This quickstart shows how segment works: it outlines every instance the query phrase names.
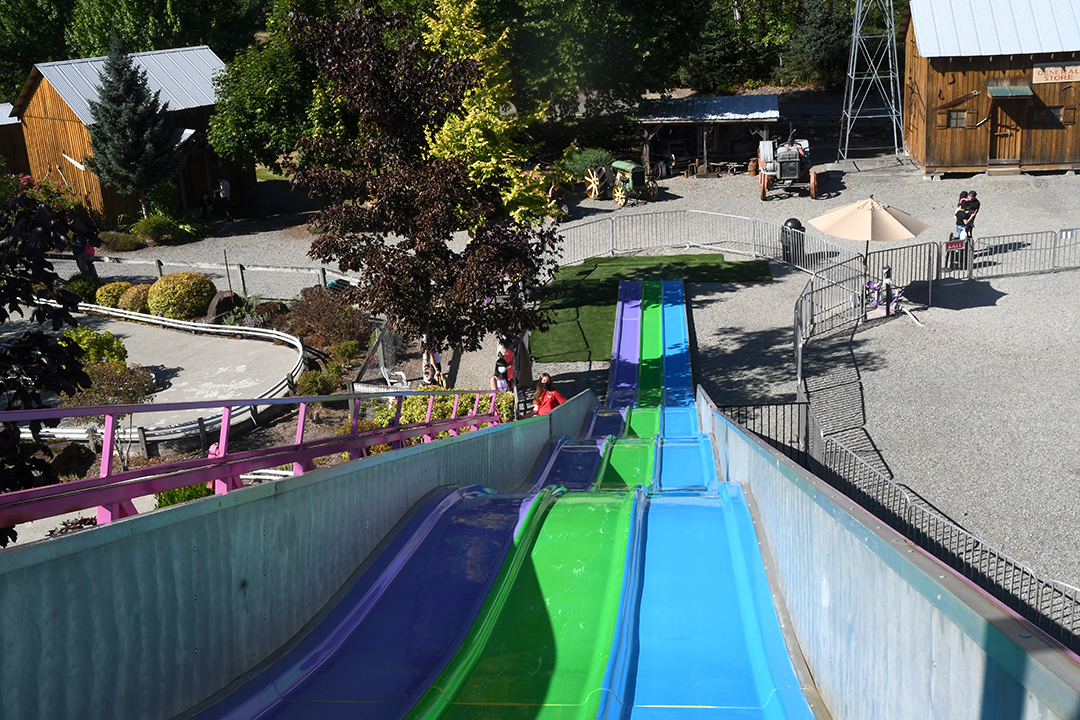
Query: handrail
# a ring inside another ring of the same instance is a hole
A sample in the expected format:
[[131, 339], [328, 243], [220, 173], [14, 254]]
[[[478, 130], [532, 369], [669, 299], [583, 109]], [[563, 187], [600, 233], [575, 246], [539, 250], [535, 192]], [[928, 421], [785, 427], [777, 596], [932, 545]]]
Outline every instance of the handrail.
[[[283, 398], [236, 399], [162, 404], [120, 405], [69, 408], [50, 408], [3, 412], [2, 421], [27, 421], [102, 415], [106, 417], [100, 477], [0, 494], [0, 528], [97, 506], [99, 525], [138, 513], [131, 502], [134, 498], [201, 483], [212, 483], [216, 495], [242, 488], [241, 474], [292, 463], [294, 475], [315, 469], [314, 459], [345, 451], [351, 459], [367, 456], [370, 447], [384, 443], [399, 449], [405, 440], [421, 437], [429, 443], [444, 431], [456, 436], [465, 428], [477, 429], [482, 425], [496, 425], [502, 422], [496, 407], [497, 391], [479, 390], [471, 392], [453, 391], [414, 391]], [[147, 411], [209, 408], [221, 408], [223, 418], [217, 443], [210, 447], [209, 457], [182, 461], [117, 473], [111, 472], [117, 415]], [[233, 407], [299, 404], [295, 444], [229, 454], [229, 420]], [[305, 441], [303, 437], [308, 404], [327, 401], [351, 403], [351, 433], [344, 435]], [[358, 432], [360, 406], [367, 400], [392, 397], [397, 409], [389, 427]], [[412, 396], [430, 396], [425, 421], [407, 425], [399, 425], [404, 398]], [[435, 396], [455, 396], [452, 418], [432, 420]], [[475, 397], [472, 409], [458, 415], [462, 395]], [[488, 406], [481, 412], [481, 397], [490, 396]]]

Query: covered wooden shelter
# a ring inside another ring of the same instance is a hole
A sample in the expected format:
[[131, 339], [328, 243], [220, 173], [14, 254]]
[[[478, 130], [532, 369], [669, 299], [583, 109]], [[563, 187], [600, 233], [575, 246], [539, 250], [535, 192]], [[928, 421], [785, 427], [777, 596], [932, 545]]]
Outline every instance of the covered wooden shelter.
[[744, 163], [757, 154], [758, 142], [768, 134], [768, 125], [779, 120], [778, 96], [774, 94], [733, 96], [693, 96], [675, 99], [644, 100], [639, 106], [637, 123], [642, 127], [644, 136], [642, 164], [646, 167], [663, 162], [667, 172], [683, 169], [692, 162], [707, 168], [712, 164], [726, 162]]
[[[101, 185], [97, 177], [85, 167], [82, 158], [93, 155], [88, 127], [93, 124], [89, 103], [97, 98], [104, 57], [35, 64], [11, 112], [23, 125], [30, 174], [37, 180], [50, 178], [67, 183], [91, 211], [97, 213], [107, 226], [114, 226], [122, 215], [134, 218], [139, 214], [138, 200]], [[160, 92], [160, 101], [168, 103], [168, 113], [176, 132], [177, 148], [187, 159], [175, 182], [179, 189], [184, 210], [197, 210], [204, 194], [212, 198], [220, 177], [228, 180], [235, 205], [254, 199], [255, 183], [254, 168], [219, 158], [208, 144], [205, 133], [215, 106], [214, 75], [224, 70], [224, 65], [209, 47], [201, 46], [132, 54], [135, 66], [145, 72], [150, 90]]]
[[1074, 3], [1033, 0], [910, 0], [899, 30], [905, 42], [904, 116], [906, 146], [912, 157], [927, 173], [952, 172], [1016, 173], [1024, 171], [1080, 168], [1080, 126], [1077, 122], [1077, 108], [1080, 101], [1080, 11]]

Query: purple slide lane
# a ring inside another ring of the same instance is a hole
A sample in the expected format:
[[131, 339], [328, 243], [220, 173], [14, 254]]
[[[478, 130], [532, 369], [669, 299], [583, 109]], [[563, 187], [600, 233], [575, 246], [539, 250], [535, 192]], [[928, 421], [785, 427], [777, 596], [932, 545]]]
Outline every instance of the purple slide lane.
[[394, 720], [408, 711], [457, 650], [469, 630], [513, 544], [514, 533], [531, 498], [521, 495], [494, 495], [476, 486], [439, 492], [407, 521], [371, 566], [307, 636], [255, 678], [197, 716], [201, 720], [221, 718], [352, 718], [362, 706], [365, 719]]
[[616, 324], [613, 339], [613, 353], [610, 385], [607, 406], [613, 409], [633, 407], [637, 401], [638, 367], [640, 356], [640, 349], [642, 282], [621, 280], [616, 315]]

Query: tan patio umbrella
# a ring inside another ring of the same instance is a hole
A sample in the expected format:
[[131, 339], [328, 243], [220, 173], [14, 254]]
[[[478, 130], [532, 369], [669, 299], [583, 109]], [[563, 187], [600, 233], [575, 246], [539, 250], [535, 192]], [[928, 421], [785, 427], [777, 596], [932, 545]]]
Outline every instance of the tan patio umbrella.
[[913, 238], [931, 227], [900, 210], [871, 198], [836, 208], [808, 221], [812, 226], [830, 235], [853, 240], [866, 240], [868, 254], [870, 241], [899, 241]]

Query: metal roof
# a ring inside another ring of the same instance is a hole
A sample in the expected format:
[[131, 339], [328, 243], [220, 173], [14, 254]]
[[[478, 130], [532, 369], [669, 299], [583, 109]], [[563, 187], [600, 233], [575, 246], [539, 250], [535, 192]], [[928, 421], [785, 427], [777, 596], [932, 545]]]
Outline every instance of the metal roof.
[[721, 96], [696, 96], [678, 99], [643, 101], [639, 106], [639, 123], [730, 123], [751, 121], [768, 122], [775, 121], [779, 119], [778, 98], [775, 94], [759, 95]]
[[1033, 96], [1033, 92], [1030, 86], [1026, 85], [1018, 85], [1014, 86], [991, 86], [987, 88], [987, 94], [991, 97], [1028, 97]]
[[910, 0], [910, 10], [919, 52], [924, 57], [960, 57], [1050, 53], [1080, 51], [1080, 4], [1074, 0]]
[[[145, 70], [150, 92], [160, 91], [160, 100], [167, 103], [170, 111], [210, 106], [215, 103], [215, 94], [212, 82], [214, 75], [226, 69], [224, 64], [208, 46], [191, 47], [131, 54], [136, 67]], [[20, 115], [40, 77], [46, 79], [85, 125], [94, 124], [88, 101], [97, 99], [101, 72], [106, 57], [91, 58], [36, 64], [14, 105]]]
[[21, 121], [16, 117], [10, 117], [13, 107], [13, 105], [9, 103], [0, 103], [0, 126], [12, 124], [17, 124]]

